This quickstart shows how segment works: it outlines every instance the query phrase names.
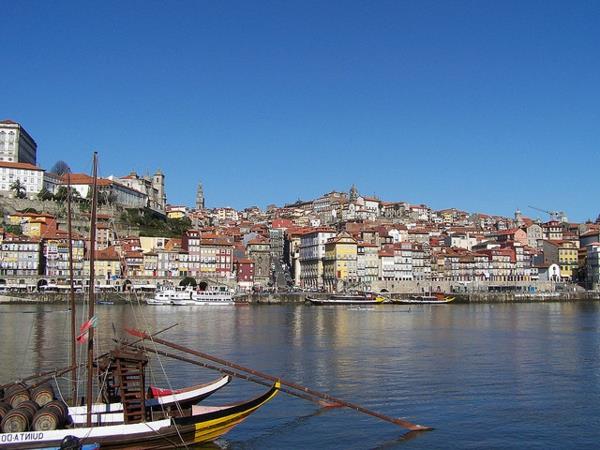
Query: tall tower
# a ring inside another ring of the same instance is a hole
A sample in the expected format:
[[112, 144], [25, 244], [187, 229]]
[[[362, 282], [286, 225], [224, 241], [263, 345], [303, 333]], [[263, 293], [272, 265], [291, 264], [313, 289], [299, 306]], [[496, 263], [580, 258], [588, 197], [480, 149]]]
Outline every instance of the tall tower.
[[157, 197], [156, 201], [158, 205], [158, 207], [164, 211], [166, 207], [166, 203], [165, 180], [165, 176], [159, 168], [152, 178], [152, 187], [157, 191]]
[[203, 189], [202, 184], [200, 181], [198, 184], [196, 196], [196, 208], [197, 210], [201, 210], [205, 208], [205, 202]]
[[522, 212], [518, 209], [517, 209], [514, 214], [514, 219], [517, 227], [521, 227], [524, 224], [522, 216]]
[[349, 198], [350, 202], [356, 201], [359, 195], [356, 186], [353, 184], [350, 190], [349, 194]]

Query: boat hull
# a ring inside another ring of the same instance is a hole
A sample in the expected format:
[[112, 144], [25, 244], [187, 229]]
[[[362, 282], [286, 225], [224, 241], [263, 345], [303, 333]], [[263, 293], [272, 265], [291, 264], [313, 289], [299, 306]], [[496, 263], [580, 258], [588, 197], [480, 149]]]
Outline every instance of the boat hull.
[[[75, 428], [47, 431], [35, 431], [19, 433], [0, 433], [0, 447], [7, 449], [36, 449], [59, 446], [64, 438], [70, 435], [79, 438], [82, 444], [98, 443], [102, 449], [166, 449], [184, 447], [211, 441], [218, 438], [243, 421], [252, 413], [272, 399], [278, 392], [280, 384], [276, 383], [271, 389], [264, 394], [251, 400], [228, 406], [208, 408], [192, 407], [192, 414], [184, 417], [170, 418], [144, 423]], [[194, 408], [199, 408], [198, 412], [194, 412]], [[204, 410], [209, 412], [199, 412]]]
[[371, 299], [334, 298], [322, 299], [307, 297], [307, 301], [314, 305], [375, 305], [383, 303], [383, 300]]
[[393, 305], [394, 304], [446, 304], [450, 303], [456, 299], [453, 297], [441, 300], [437, 300], [431, 299], [432, 300], [415, 299], [396, 299], [392, 300]]

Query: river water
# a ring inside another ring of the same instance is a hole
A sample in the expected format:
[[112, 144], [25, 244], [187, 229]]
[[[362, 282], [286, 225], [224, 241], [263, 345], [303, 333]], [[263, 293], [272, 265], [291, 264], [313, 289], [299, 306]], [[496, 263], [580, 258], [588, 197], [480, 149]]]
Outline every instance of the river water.
[[[97, 305], [99, 344], [102, 350], [108, 350], [115, 329], [118, 334], [126, 325], [158, 330], [178, 323], [161, 337], [320, 390], [385, 414], [434, 427], [434, 431], [406, 437], [401, 428], [348, 409], [321, 410], [316, 404], [281, 394], [215, 444], [230, 449], [281, 449], [472, 448], [499, 449], [598, 448], [600, 444], [600, 303], [545, 303], [411, 306], [383, 305], [372, 308], [307, 306], [303, 305], [216, 307], [164, 307], [117, 305]], [[39, 370], [62, 366], [68, 359], [69, 314], [62, 305], [0, 305], [0, 380], [7, 381]], [[217, 378], [218, 373], [163, 358], [152, 361], [150, 377], [155, 385], [179, 387]], [[208, 405], [247, 399], [267, 388], [236, 379], [232, 383], [205, 401]]]

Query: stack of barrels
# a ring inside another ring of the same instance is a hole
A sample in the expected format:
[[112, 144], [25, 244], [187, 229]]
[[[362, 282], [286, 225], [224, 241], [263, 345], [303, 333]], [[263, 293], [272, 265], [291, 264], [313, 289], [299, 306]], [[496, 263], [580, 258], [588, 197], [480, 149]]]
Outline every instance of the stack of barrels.
[[0, 421], [1, 432], [10, 433], [29, 431], [40, 431], [55, 430], [66, 424], [68, 417], [68, 407], [63, 401], [55, 399], [54, 391], [50, 385], [44, 384], [31, 389], [23, 383], [18, 383], [10, 386], [4, 392], [0, 392]]

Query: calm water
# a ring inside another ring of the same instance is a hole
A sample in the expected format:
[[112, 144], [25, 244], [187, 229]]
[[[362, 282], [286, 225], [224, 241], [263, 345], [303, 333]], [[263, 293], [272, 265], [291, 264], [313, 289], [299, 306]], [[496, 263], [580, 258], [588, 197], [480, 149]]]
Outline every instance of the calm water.
[[[552, 303], [548, 304], [411, 306], [387, 305], [368, 310], [349, 307], [270, 306], [197, 308], [163, 307], [98, 306], [102, 347], [107, 349], [113, 335], [112, 324], [118, 331], [125, 326], [146, 326], [158, 330], [178, 322], [178, 326], [164, 334], [164, 338], [262, 370], [360, 404], [383, 413], [437, 428], [407, 441], [401, 428], [346, 409], [321, 411], [312, 403], [282, 394], [216, 443], [222, 448], [234, 449], [285, 449], [466, 448], [598, 448], [600, 439], [600, 304]], [[62, 306], [30, 306], [0, 305], [0, 380], [10, 380], [37, 370], [61, 366], [67, 360], [68, 314]], [[152, 375], [156, 384], [178, 387], [217, 378], [217, 373], [162, 358], [161, 362], [170, 378], [164, 379], [159, 362], [153, 360]], [[205, 402], [215, 404], [249, 398], [264, 388], [238, 379]]]

